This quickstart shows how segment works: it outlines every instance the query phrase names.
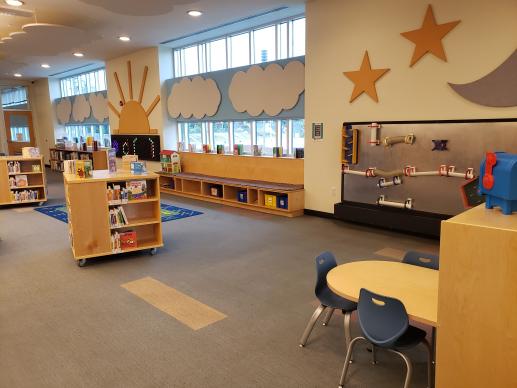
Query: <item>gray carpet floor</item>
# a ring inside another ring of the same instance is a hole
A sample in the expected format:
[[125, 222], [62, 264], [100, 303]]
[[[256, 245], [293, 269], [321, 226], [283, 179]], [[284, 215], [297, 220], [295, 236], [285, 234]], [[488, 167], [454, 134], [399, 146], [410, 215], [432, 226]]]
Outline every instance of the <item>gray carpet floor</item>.
[[[314, 294], [315, 271], [314, 257], [324, 250], [334, 251], [340, 263], [363, 259], [392, 259], [375, 255], [376, 251], [387, 247], [401, 250], [414, 249], [437, 252], [439, 244], [435, 241], [308, 216], [290, 219], [165, 195], [162, 201], [202, 212], [204, 215], [163, 223], [165, 246], [154, 256], [144, 253], [127, 254], [97, 260], [81, 269], [72, 258], [66, 224], [27, 208], [2, 208], [0, 212], [0, 387], [337, 387], [345, 355], [342, 314], [335, 314], [327, 328], [317, 324], [306, 348], [299, 348], [298, 340], [317, 304]], [[150, 276], [226, 314], [226, 318], [196, 332], [123, 289], [120, 284]], [[379, 365], [371, 367], [365, 345], [359, 345], [348, 378], [347, 387], [402, 387], [405, 371], [403, 361], [390, 353], [379, 352]], [[412, 388], [426, 387], [425, 347], [409, 352], [415, 367]], [[63, 185], [60, 175], [49, 173], [49, 205], [64, 203]], [[360, 334], [354, 314], [353, 335]]]

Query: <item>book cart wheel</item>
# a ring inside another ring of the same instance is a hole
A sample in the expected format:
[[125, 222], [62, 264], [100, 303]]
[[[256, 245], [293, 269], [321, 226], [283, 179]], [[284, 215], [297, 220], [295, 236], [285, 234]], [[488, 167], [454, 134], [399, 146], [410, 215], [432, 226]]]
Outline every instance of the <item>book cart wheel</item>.
[[84, 267], [86, 265], [87, 261], [86, 259], [81, 259], [77, 261], [77, 265], [80, 267]]
[[150, 255], [154, 256], [154, 254], [155, 256], [157, 252], [157, 248], [151, 248], [150, 251]]

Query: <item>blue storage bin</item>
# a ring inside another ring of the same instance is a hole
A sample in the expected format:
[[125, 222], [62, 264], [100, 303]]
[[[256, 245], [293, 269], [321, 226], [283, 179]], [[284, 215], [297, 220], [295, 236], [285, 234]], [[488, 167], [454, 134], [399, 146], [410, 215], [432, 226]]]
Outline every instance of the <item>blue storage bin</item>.
[[247, 203], [247, 190], [239, 190], [238, 193], [237, 198], [239, 202]]
[[286, 195], [278, 195], [277, 198], [277, 208], [286, 209], [288, 209], [288, 196]]

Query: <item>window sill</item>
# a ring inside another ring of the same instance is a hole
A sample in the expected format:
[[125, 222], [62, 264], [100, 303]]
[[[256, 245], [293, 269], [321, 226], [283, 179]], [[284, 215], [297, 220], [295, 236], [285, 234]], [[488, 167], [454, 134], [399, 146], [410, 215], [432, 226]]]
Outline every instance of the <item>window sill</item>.
[[303, 160], [305, 158], [296, 158], [293, 156], [288, 156], [276, 157], [269, 155], [263, 155], [257, 156], [249, 154], [233, 155], [235, 154], [228, 153], [222, 154], [218, 154], [215, 152], [206, 153], [204, 152], [198, 152], [182, 151], [176, 151], [180, 153], [180, 154], [185, 153], [192, 154], [213, 155], [231, 157], [235, 157], [256, 158], [260, 158], [281, 159], [291, 159], [295, 160], [299, 159]]

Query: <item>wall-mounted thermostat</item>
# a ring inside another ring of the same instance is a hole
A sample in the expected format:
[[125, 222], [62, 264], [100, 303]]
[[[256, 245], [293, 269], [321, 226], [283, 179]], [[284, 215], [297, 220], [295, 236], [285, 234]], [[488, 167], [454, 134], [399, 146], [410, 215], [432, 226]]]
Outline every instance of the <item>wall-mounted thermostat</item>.
[[312, 136], [313, 140], [322, 140], [323, 138], [323, 123], [312, 123]]

